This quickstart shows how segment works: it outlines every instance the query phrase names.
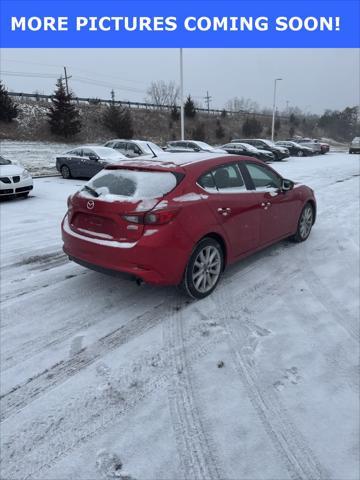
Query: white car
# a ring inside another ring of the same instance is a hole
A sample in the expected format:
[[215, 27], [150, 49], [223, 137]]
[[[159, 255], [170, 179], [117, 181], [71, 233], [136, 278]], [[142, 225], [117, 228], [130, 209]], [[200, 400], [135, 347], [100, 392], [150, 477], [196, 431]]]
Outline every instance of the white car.
[[29, 193], [33, 188], [33, 180], [29, 172], [20, 165], [12, 164], [11, 161], [0, 156], [0, 198], [23, 197], [27, 197]]
[[112, 148], [119, 152], [120, 152], [128, 158], [136, 158], [144, 156], [147, 157], [158, 157], [164, 154], [164, 152], [159, 146], [152, 142], [144, 140], [133, 140], [117, 139], [113, 139], [105, 143], [104, 147]]
[[172, 141], [168, 142], [166, 149], [167, 152], [205, 152], [218, 153], [222, 153], [226, 154], [227, 152], [222, 148], [218, 147], [214, 147], [206, 143], [201, 141], [189, 140], [183, 140], [179, 141]]

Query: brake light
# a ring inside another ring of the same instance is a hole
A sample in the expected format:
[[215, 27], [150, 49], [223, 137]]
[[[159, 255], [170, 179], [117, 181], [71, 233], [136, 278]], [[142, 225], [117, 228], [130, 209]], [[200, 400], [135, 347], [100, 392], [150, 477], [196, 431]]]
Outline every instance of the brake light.
[[170, 210], [166, 210], [152, 211], [148, 213], [144, 216], [144, 224], [151, 225], [159, 225], [166, 224], [170, 222], [175, 218], [179, 211], [179, 209], [172, 209]]
[[130, 223], [149, 225], [161, 225], [166, 224], [170, 222], [175, 218], [179, 211], [179, 209], [173, 209], [169, 210], [154, 210], [148, 213], [144, 214], [137, 214], [123, 215], [122, 218], [126, 221]]

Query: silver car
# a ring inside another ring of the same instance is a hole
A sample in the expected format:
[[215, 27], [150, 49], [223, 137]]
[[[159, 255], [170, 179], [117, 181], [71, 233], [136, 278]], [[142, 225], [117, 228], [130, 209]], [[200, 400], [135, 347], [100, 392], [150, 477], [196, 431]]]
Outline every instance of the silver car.
[[349, 147], [349, 152], [350, 154], [355, 153], [360, 153], [360, 137], [355, 137], [352, 141]]

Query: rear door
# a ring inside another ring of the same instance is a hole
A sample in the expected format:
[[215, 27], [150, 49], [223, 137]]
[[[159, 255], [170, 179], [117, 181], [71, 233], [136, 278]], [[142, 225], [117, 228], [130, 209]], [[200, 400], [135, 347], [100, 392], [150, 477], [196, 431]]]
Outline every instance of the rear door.
[[238, 256], [256, 249], [259, 243], [260, 208], [258, 202], [256, 193], [248, 190], [247, 189], [237, 163], [233, 163], [217, 167], [213, 170], [204, 174], [199, 178], [198, 183], [208, 194], [208, 204], [216, 220], [222, 227], [230, 245], [234, 256]]
[[269, 244], [287, 235], [293, 233], [292, 230], [294, 223], [294, 217], [298, 211], [296, 195], [294, 190], [283, 192], [280, 190], [282, 181], [282, 177], [265, 165], [260, 165], [254, 162], [244, 162], [242, 168], [246, 168], [249, 176], [252, 182], [257, 203], [261, 209], [260, 226], [260, 245]]

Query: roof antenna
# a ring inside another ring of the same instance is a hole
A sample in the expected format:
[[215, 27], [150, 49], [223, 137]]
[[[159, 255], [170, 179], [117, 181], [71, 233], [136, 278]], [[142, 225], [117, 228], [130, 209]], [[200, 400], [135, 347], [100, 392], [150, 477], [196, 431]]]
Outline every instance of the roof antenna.
[[147, 145], [151, 151], [153, 155], [152, 159], [153, 158], [158, 158], [158, 157], [151, 147], [150, 146], [148, 143]]

